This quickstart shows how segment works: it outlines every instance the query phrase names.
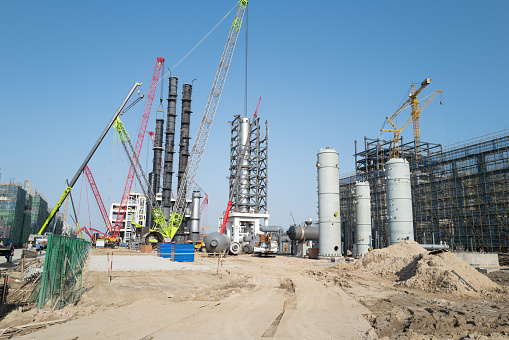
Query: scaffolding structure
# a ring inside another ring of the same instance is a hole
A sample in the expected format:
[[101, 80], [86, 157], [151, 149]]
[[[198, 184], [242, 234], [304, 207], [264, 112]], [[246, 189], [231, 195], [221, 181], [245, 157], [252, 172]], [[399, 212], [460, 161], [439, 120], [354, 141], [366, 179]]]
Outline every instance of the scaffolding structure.
[[[492, 252], [509, 252], [509, 131], [505, 130], [443, 148], [440, 144], [421, 142], [418, 149], [413, 141], [400, 146], [400, 154], [410, 162], [415, 240], [420, 243], [431, 243], [446, 242], [454, 249], [482, 250]], [[381, 248], [388, 245], [387, 215], [385, 193], [384, 163], [389, 159], [391, 141], [365, 138], [364, 150], [357, 153], [357, 141], [355, 156], [356, 173], [340, 177], [341, 213], [345, 244], [345, 249], [350, 249], [355, 242], [354, 227], [355, 222], [353, 188], [356, 181], [369, 181], [372, 193], [371, 205], [372, 213], [372, 248]]]
[[267, 174], [268, 164], [267, 160], [268, 150], [268, 123], [265, 121], [265, 131], [263, 131], [260, 125], [260, 118], [255, 118], [250, 127], [249, 136], [247, 140], [248, 146], [248, 150], [243, 161], [243, 164], [239, 164], [245, 146], [241, 140], [241, 116], [236, 114], [234, 120], [230, 122], [231, 126], [230, 165], [230, 180], [229, 187], [230, 193], [233, 189], [233, 183], [239, 172], [241, 183], [237, 188], [233, 195], [232, 204], [232, 211], [243, 212], [267, 213], [267, 194], [268, 178]]

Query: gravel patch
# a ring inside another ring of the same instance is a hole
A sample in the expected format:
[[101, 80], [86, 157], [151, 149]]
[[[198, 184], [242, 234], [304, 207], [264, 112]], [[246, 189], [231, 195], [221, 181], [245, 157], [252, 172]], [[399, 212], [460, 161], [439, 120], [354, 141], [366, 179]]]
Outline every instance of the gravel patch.
[[[150, 255], [121, 255], [113, 257], [112, 271], [161, 271], [184, 270], [210, 270], [212, 267], [188, 262], [173, 262], [169, 259]], [[94, 255], [89, 258], [88, 269], [90, 271], [98, 271], [103, 272], [108, 271], [107, 256], [105, 255]]]

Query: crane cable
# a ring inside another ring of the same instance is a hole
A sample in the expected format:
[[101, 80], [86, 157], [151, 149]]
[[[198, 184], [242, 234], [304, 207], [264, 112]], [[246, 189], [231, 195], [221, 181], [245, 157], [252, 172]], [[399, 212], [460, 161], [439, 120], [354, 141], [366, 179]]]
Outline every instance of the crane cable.
[[175, 68], [193, 52], [210, 34], [226, 19], [229, 15], [238, 5], [240, 1], [238, 1], [226, 15], [208, 32], [191, 50], [180, 60], [167, 72], [165, 73], [160, 81], [161, 81], [169, 75]]

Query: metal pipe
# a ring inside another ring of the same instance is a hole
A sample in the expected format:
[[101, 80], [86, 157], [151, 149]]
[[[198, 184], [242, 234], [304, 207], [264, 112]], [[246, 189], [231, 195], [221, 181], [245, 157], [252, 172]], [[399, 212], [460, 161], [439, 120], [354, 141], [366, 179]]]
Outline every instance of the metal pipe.
[[450, 246], [447, 244], [420, 244], [423, 248], [428, 250], [445, 249], [450, 249]]

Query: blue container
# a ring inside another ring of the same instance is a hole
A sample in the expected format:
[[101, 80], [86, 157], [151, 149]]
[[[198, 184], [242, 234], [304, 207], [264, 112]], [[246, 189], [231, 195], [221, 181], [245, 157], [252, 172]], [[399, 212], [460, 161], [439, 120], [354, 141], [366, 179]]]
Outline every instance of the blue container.
[[194, 244], [176, 244], [175, 247], [175, 252], [174, 261], [179, 262], [194, 262]]
[[172, 256], [172, 244], [158, 244], [157, 249], [158, 256], [162, 257], [163, 258], [171, 258]]
[[157, 251], [159, 256], [163, 258], [170, 258], [177, 262], [194, 262], [194, 244], [175, 244], [175, 248], [173, 251], [173, 244], [158, 244]]

